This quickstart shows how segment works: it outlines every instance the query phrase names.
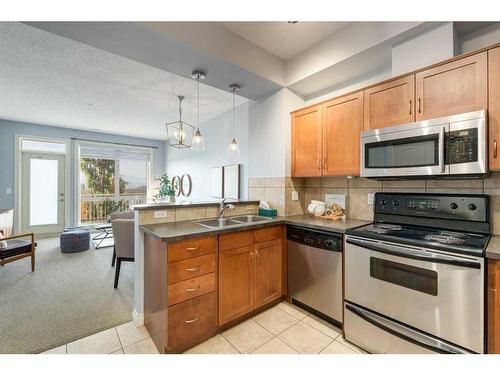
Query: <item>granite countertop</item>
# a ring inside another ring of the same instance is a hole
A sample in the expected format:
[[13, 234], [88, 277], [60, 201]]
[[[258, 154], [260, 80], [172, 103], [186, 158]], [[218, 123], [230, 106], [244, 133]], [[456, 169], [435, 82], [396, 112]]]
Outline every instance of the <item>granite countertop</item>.
[[200, 225], [193, 221], [184, 221], [168, 223], [144, 225], [140, 225], [140, 230], [146, 233], [154, 236], [164, 241], [176, 241], [199, 236], [210, 235], [253, 229], [279, 224], [293, 224], [312, 229], [319, 229], [339, 233], [344, 233], [347, 229], [371, 223], [369, 221], [355, 220], [337, 221], [337, 222], [311, 218], [304, 215], [297, 216], [281, 217], [279, 216], [265, 222], [251, 223], [247, 223], [236, 226], [232, 226], [223, 228], [208, 228]]
[[[133, 208], [135, 210], [142, 210], [162, 208], [179, 208], [188, 207], [211, 206], [213, 205], [217, 207], [220, 203], [220, 201], [196, 201], [194, 202], [180, 202], [166, 203], [168, 202], [160, 203], [162, 202], [154, 203], [150, 203], [134, 205]], [[226, 200], [226, 203], [237, 204], [258, 204], [261, 202], [258, 200]]]
[[488, 244], [486, 251], [486, 257], [488, 258], [495, 259], [499, 259], [500, 261], [500, 236], [498, 235], [492, 235]]

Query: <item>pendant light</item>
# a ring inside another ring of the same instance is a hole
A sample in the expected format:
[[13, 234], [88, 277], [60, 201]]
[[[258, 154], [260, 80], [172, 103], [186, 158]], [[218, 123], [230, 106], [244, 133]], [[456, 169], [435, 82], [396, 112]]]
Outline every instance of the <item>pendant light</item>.
[[179, 120], [165, 124], [167, 132], [167, 136], [169, 144], [172, 147], [181, 149], [182, 148], [190, 148], [192, 142], [194, 131], [194, 126], [187, 123], [182, 120], [182, 102], [185, 96], [178, 96], [179, 102]]
[[205, 151], [205, 145], [204, 140], [199, 128], [200, 124], [200, 80], [205, 79], [205, 73], [201, 71], [193, 71], [192, 76], [197, 82], [197, 126], [196, 131], [193, 138], [191, 149], [195, 151]]
[[239, 157], [239, 146], [236, 140], [235, 135], [235, 105], [236, 93], [240, 91], [240, 86], [236, 84], [231, 84], [229, 87], [229, 91], [233, 93], [233, 99], [232, 122], [232, 130], [233, 136], [231, 141], [228, 147], [228, 154], [231, 158], [236, 159]]

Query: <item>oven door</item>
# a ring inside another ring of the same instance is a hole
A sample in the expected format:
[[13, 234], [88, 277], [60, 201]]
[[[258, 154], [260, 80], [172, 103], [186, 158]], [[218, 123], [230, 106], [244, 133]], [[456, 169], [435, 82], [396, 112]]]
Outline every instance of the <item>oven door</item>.
[[391, 177], [414, 176], [444, 175], [449, 174], [449, 168], [446, 164], [445, 157], [445, 138], [449, 128], [447, 123], [437, 125], [427, 126], [425, 121], [410, 127], [406, 125], [392, 128], [380, 129], [363, 133], [361, 140], [361, 177]]
[[457, 256], [437, 251], [380, 241], [348, 236], [346, 240], [345, 257], [345, 299], [394, 320], [477, 353], [484, 353], [484, 259], [470, 256]]

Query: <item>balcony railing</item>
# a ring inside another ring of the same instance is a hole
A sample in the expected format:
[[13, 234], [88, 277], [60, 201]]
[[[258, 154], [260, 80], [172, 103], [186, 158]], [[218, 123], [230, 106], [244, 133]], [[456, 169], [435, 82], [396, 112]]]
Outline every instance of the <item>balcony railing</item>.
[[104, 223], [108, 221], [110, 214], [114, 212], [127, 210], [131, 206], [146, 203], [147, 198], [146, 194], [142, 195], [119, 195], [118, 197], [113, 194], [91, 195], [82, 194], [80, 202], [80, 224], [86, 224], [88, 225]]

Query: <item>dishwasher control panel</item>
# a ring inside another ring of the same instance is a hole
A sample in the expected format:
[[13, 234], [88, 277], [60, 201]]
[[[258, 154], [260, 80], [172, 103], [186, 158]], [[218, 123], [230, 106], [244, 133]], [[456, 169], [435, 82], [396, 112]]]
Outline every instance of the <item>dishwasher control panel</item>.
[[313, 247], [322, 249], [326, 250], [337, 251], [342, 251], [342, 235], [340, 234], [314, 230], [296, 226], [287, 226], [287, 239], [292, 241]]

